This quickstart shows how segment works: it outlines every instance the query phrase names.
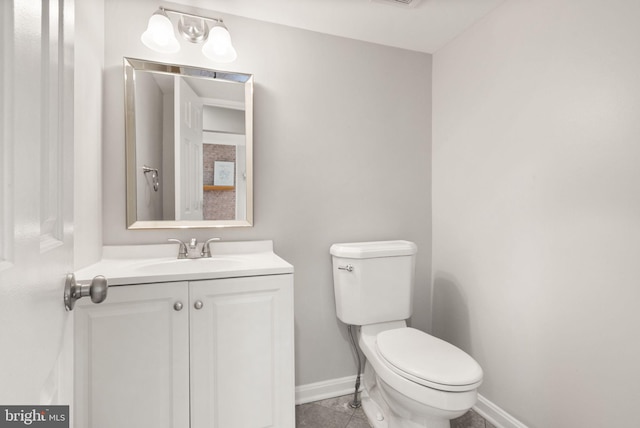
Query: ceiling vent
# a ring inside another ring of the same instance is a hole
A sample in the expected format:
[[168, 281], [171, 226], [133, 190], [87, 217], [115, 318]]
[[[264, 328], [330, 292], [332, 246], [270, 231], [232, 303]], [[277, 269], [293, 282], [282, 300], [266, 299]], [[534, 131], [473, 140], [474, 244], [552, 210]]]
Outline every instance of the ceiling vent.
[[390, 5], [394, 5], [406, 8], [412, 8], [417, 6], [421, 1], [422, 0], [370, 0], [373, 2], [378, 3], [382, 3]]

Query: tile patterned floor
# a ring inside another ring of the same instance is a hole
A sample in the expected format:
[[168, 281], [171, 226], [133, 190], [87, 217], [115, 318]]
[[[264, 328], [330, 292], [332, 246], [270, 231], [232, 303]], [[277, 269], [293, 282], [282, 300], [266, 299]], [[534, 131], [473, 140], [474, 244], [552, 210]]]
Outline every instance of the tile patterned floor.
[[353, 398], [352, 394], [347, 396], [337, 397], [296, 406], [296, 428], [371, 428], [362, 409], [353, 409], [348, 406], [348, 402]]
[[[371, 428], [362, 409], [352, 409], [348, 406], [348, 402], [352, 399], [352, 395], [342, 396], [296, 406], [296, 428]], [[472, 410], [461, 417], [451, 421], [451, 428], [497, 428], [486, 420]]]
[[450, 424], [451, 428], [496, 428], [494, 425], [472, 410], [471, 410], [464, 415], [456, 419], [452, 420]]

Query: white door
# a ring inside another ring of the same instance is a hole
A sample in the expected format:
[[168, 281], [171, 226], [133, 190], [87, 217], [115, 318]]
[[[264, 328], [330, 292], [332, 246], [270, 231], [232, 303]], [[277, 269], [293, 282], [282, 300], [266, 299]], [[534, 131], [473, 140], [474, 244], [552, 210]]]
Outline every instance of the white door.
[[75, 337], [75, 427], [100, 428], [140, 427], [167, 428], [189, 428], [189, 327], [188, 286], [186, 282], [109, 287], [107, 300], [97, 306], [85, 298], [76, 304]]
[[0, 6], [0, 190], [0, 403], [25, 405], [38, 404], [70, 404], [72, 399], [70, 360], [72, 341], [69, 314], [65, 312], [62, 297], [66, 273], [72, 270], [73, 256], [73, 45], [69, 35], [73, 34], [73, 2], [69, 0], [34, 1], [30, 0], [1, 0]]
[[180, 142], [176, 146], [175, 158], [176, 170], [175, 178], [176, 182], [176, 220], [203, 220], [203, 124], [203, 102], [182, 77], [176, 75], [175, 89], [176, 111], [174, 117], [177, 122], [175, 128], [176, 136], [175, 141]]

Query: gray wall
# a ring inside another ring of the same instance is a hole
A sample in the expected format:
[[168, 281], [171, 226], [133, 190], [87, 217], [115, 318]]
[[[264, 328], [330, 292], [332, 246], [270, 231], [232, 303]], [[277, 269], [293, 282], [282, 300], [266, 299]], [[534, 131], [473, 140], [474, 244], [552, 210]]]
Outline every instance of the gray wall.
[[245, 117], [244, 110], [240, 110], [209, 105], [205, 105], [203, 109], [203, 129], [207, 131], [221, 131], [241, 134], [245, 134]]
[[296, 384], [301, 385], [355, 374], [353, 357], [346, 338], [346, 328], [340, 324], [335, 315], [329, 247], [332, 243], [367, 240], [396, 239], [412, 240], [418, 244], [417, 285], [413, 325], [429, 330], [431, 238], [430, 154], [431, 150], [431, 59], [429, 55], [355, 41], [232, 16], [220, 15], [231, 32], [239, 57], [235, 63], [218, 68], [255, 74], [255, 227], [244, 229], [175, 231], [128, 231], [125, 224], [125, 194], [122, 56], [216, 68], [201, 55], [198, 46], [182, 43], [183, 51], [172, 56], [158, 55], [141, 45], [140, 35], [158, 4], [151, 0], [107, 0], [105, 11], [105, 110], [104, 169], [104, 244], [162, 243], [169, 237], [205, 239], [214, 235], [229, 240], [274, 239], [276, 252], [295, 266]]
[[136, 212], [138, 220], [163, 220], [163, 195], [164, 187], [154, 191], [152, 173], [145, 173], [142, 168], [145, 166], [159, 170], [158, 183], [162, 178], [165, 172], [163, 168], [163, 122], [164, 110], [163, 93], [151, 73], [136, 73], [135, 84], [136, 122], [136, 166], [138, 203]]
[[640, 110], [640, 2], [617, 0], [539, 0], [532, 2], [510, 0], [434, 56], [433, 167], [433, 332], [471, 352], [486, 371], [480, 393], [531, 427], [547, 428], [637, 426], [633, 412], [640, 400], [640, 342], [638, 338], [640, 290]]
[[78, 269], [95, 262], [100, 259], [102, 246], [102, 185], [103, 181], [102, 158], [102, 137], [104, 42], [104, 20], [103, 16], [104, 0], [88, 0], [75, 3], [74, 68], [74, 215], [74, 268]]

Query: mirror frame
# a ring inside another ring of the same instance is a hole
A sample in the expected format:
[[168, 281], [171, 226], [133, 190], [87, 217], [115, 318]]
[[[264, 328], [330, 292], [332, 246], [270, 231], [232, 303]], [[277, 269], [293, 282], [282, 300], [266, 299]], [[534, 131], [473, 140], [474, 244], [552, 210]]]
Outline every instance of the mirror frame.
[[[125, 57], [123, 61], [124, 65], [125, 118], [126, 164], [126, 213], [127, 229], [173, 229], [196, 228], [247, 227], [253, 226], [253, 74], [240, 73], [180, 65], [162, 63]], [[135, 83], [134, 74], [136, 70], [141, 70], [167, 74], [214, 79], [231, 82], [244, 85], [245, 91], [246, 184], [246, 219], [240, 220], [164, 220], [150, 221], [137, 219], [136, 123], [135, 116]]]

